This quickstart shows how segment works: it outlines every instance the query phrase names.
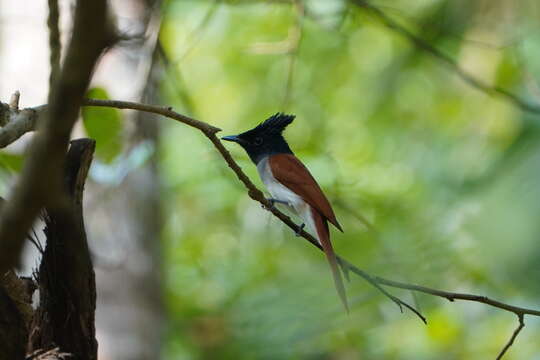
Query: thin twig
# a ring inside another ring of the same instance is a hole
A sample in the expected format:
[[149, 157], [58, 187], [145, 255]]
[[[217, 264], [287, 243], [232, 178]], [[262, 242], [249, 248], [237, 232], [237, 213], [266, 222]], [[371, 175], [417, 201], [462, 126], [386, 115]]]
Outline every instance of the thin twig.
[[288, 52], [289, 61], [285, 89], [285, 93], [282, 106], [283, 111], [286, 111], [291, 99], [294, 74], [299, 50], [303, 35], [303, 27], [305, 12], [305, 8], [303, 2], [300, 0], [294, 0], [293, 5], [296, 11], [296, 17], [295, 24], [289, 31], [292, 44]]
[[[490, 298], [486, 296], [463, 293], [444, 291], [413, 284], [405, 283], [387, 279], [379, 276], [374, 276], [374, 280], [381, 285], [410, 290], [444, 298], [452, 302], [455, 300], [471, 301], [481, 303], [511, 312], [519, 316], [520, 314], [527, 315], [540, 316], [540, 310], [525, 308], [511, 305]], [[354, 266], [350, 271], [355, 271]]]
[[20, 92], [17, 90], [12, 94], [9, 105], [10, 110], [14, 112], [18, 112], [19, 110], [19, 104], [20, 96]]
[[177, 56], [173, 63], [173, 66], [177, 66], [181, 62], [194, 50], [202, 38], [204, 34], [205, 30], [211, 22], [218, 9], [220, 4], [220, 0], [214, 0], [212, 4], [209, 7], [200, 23], [193, 29], [187, 37], [190, 40], [186, 47], [181, 55]]
[[34, 228], [32, 228], [31, 230], [31, 234], [30, 231], [27, 236], [27, 237], [29, 240], [35, 247], [42, 256], [44, 252], [44, 250], [39, 240], [39, 238], [36, 233]]
[[340, 199], [334, 202], [336, 205], [344, 210], [355, 218], [364, 226], [370, 231], [376, 233], [377, 233], [377, 229], [373, 226], [367, 218], [360, 213], [351, 208], [349, 205]]
[[498, 86], [493, 86], [484, 82], [465, 70], [461, 68], [455, 60], [423, 39], [413, 33], [390, 17], [383, 11], [370, 3], [363, 0], [349, 0], [355, 5], [366, 10], [375, 17], [383, 24], [392, 30], [406, 38], [418, 48], [431, 55], [440, 61], [444, 65], [468, 84], [477, 89], [489, 95], [496, 95], [508, 101], [522, 110], [531, 113], [540, 114], [540, 104], [529, 101], [509, 91]]
[[59, 359], [61, 360], [71, 358], [74, 356], [71, 353], [61, 352], [59, 346], [49, 350], [43, 349], [39, 349], [27, 355], [25, 360], [48, 360]]
[[179, 68], [179, 67], [174, 65], [163, 46], [162, 42], [159, 38], [158, 41], [156, 51], [161, 61], [169, 76], [166, 76], [166, 78], [170, 84], [173, 90], [181, 100], [183, 106], [189, 115], [194, 115], [196, 112], [195, 105], [188, 92], [185, 90], [186, 86], [185, 81]]
[[161, 7], [154, 7], [151, 13], [147, 24], [144, 38], [145, 40], [139, 50], [141, 59], [138, 64], [136, 72], [138, 75], [133, 87], [137, 93], [135, 98], [142, 101], [144, 94], [144, 90], [149, 82], [149, 79], [151, 75], [156, 51], [158, 45], [160, 32], [163, 18], [161, 12]]
[[497, 357], [496, 360], [500, 360], [511, 346], [512, 346], [516, 338], [525, 325], [524, 322], [524, 318], [523, 314], [519, 314], [518, 316], [518, 320], [519, 322], [518, 326], [514, 331], [511, 337], [507, 343], [501, 351]]
[[[339, 256], [337, 256], [340, 265], [346, 274], [350, 271], [358, 275], [364, 279], [386, 296], [392, 300], [393, 302], [397, 304], [401, 312], [403, 312], [402, 306], [404, 306], [414, 313], [427, 325], [427, 319], [423, 316], [419, 310], [403, 301], [395, 296], [389, 293], [381, 286], [377, 280], [377, 278], [362, 270], [353, 265], [346, 260]], [[348, 275], [345, 276], [348, 277]]]
[[59, 11], [58, 0], [48, 0], [49, 12], [47, 21], [47, 25], [49, 29], [49, 36], [50, 58], [50, 72], [49, 83], [50, 87], [51, 87], [60, 69], [61, 47], [60, 33], [59, 26]]

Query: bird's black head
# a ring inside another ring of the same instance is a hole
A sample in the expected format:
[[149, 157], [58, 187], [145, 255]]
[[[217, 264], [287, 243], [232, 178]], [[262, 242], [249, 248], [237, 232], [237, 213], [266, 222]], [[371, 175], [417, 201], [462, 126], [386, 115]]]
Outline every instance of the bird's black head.
[[294, 120], [295, 116], [281, 113], [277, 113], [266, 120], [254, 128], [238, 135], [230, 136], [226, 136], [221, 139], [236, 142], [244, 148], [250, 157], [252, 161], [256, 164], [266, 156], [273, 154], [286, 153], [293, 154], [282, 135], [283, 130]]

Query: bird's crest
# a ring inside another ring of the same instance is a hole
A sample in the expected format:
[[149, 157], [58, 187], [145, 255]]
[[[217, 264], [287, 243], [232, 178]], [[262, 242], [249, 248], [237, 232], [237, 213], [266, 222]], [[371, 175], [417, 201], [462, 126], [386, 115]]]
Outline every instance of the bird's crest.
[[252, 130], [254, 132], [261, 132], [273, 134], [281, 134], [286, 127], [294, 121], [296, 115], [280, 113], [276, 113], [267, 119]]

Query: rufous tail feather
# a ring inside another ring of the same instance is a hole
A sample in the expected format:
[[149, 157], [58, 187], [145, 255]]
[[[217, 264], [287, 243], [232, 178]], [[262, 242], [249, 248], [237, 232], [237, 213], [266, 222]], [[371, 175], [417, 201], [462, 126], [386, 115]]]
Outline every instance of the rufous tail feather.
[[317, 232], [318, 238], [329, 263], [332, 273], [336, 289], [341, 300], [348, 314], [349, 312], [349, 308], [344, 285], [335, 254], [330, 240], [328, 222], [315, 208], [311, 208], [311, 212]]

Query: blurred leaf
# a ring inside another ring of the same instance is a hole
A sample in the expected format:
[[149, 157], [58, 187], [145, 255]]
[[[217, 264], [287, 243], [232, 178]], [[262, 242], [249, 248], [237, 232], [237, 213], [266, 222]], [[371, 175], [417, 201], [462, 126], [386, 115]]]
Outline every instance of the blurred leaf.
[[461, 332], [460, 326], [456, 319], [451, 316], [442, 310], [436, 309], [430, 316], [430, 325], [427, 330], [427, 333], [430, 338], [440, 345], [452, 346], [456, 341]]
[[[116, 158], [121, 151], [122, 146], [121, 137], [122, 124], [120, 114], [117, 109], [102, 107], [83, 107], [82, 110], [83, 123], [88, 136], [96, 140], [96, 156], [105, 162], [109, 163]], [[87, 94], [87, 98], [104, 99], [110, 99], [105, 89], [97, 87], [89, 90]]]
[[94, 161], [90, 169], [90, 175], [93, 180], [104, 185], [115, 186], [121, 184], [125, 177], [135, 170], [143, 166], [147, 161], [155, 153], [154, 145], [149, 141], [144, 141], [134, 147], [128, 152], [119, 156], [112, 162], [108, 164], [105, 164], [99, 161]]
[[511, 88], [518, 84], [521, 77], [521, 64], [517, 63], [515, 58], [510, 56], [503, 56], [497, 68], [496, 72], [495, 83], [499, 86], [503, 88]]
[[22, 155], [17, 154], [13, 154], [5, 152], [0, 152], [0, 169], [5, 171], [8, 172], [18, 172], [22, 169], [23, 161], [24, 160]]

